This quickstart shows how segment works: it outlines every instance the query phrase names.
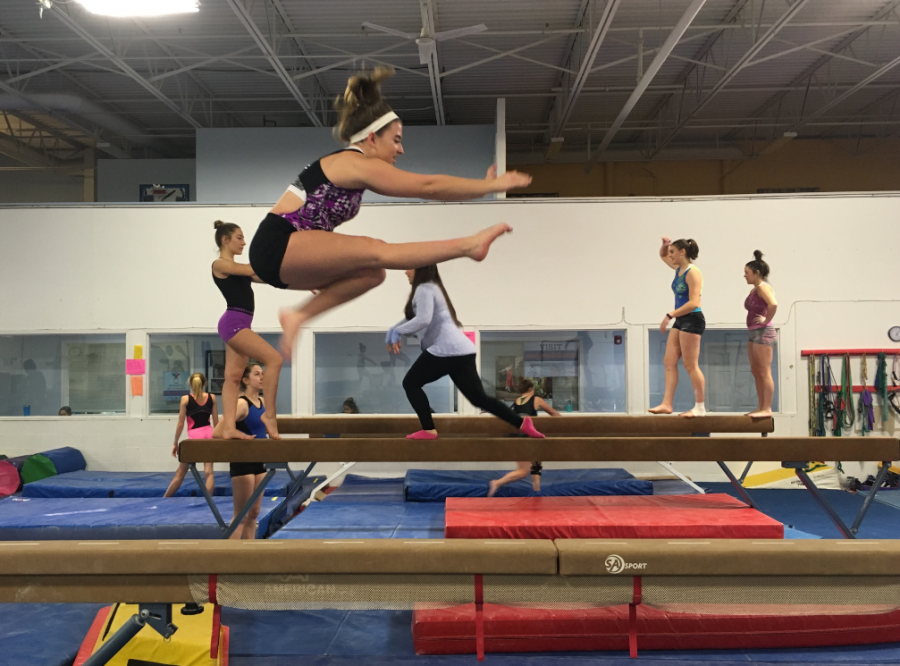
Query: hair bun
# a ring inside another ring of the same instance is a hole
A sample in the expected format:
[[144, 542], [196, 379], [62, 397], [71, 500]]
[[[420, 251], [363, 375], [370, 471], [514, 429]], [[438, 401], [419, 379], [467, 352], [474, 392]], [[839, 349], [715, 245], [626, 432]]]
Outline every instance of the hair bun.
[[761, 260], [763, 256], [762, 252], [758, 250], [755, 250], [753, 254], [756, 260]]
[[217, 229], [221, 227], [224, 223], [220, 220], [216, 220], [214, 223], [214, 228]]

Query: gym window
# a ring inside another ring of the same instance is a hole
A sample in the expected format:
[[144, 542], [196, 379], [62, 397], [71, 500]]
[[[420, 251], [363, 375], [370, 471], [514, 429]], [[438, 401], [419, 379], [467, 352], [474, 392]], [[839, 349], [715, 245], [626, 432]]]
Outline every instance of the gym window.
[[[179, 412], [180, 398], [189, 393], [188, 379], [193, 372], [201, 372], [208, 378], [207, 390], [220, 397], [225, 367], [225, 344], [217, 334], [186, 334], [151, 334], [149, 344], [149, 359], [147, 369], [151, 414], [171, 414]], [[278, 399], [277, 410], [279, 414], [290, 414], [292, 410], [292, 369], [290, 361], [285, 361], [281, 371], [278, 386]], [[260, 334], [269, 344], [278, 349], [280, 334]], [[222, 407], [219, 403], [218, 408], [221, 415]]]
[[74, 414], [124, 414], [126, 410], [125, 334], [96, 335], [0, 335], [0, 416], [57, 416], [62, 406], [70, 406]]
[[[414, 414], [401, 383], [409, 368], [421, 354], [418, 340], [413, 336], [401, 338], [401, 351], [399, 355], [388, 353], [385, 341], [386, 332], [315, 333], [315, 414], [342, 414], [344, 401], [351, 397], [362, 414]], [[432, 408], [437, 413], [456, 413], [456, 389], [449, 376], [424, 387]]]
[[487, 394], [509, 403], [519, 396], [519, 382], [523, 377], [532, 381], [537, 395], [543, 398], [559, 412], [626, 412], [625, 350], [625, 330], [581, 331], [481, 332], [481, 375]]
[[[747, 347], [748, 341], [748, 329], [707, 329], [702, 336], [699, 364], [705, 378], [706, 388], [706, 408], [708, 412], [745, 413], [757, 408], [757, 394], [754, 379], [750, 371]], [[665, 381], [663, 361], [668, 337], [651, 328], [649, 332], [649, 392], [650, 408], [662, 402]], [[694, 406], [694, 396], [689, 376], [679, 360], [679, 378], [674, 401], [675, 413], [686, 411]], [[775, 387], [772, 405], [773, 412], [779, 410], [779, 390], [778, 359], [779, 347], [775, 345], [771, 370]]]

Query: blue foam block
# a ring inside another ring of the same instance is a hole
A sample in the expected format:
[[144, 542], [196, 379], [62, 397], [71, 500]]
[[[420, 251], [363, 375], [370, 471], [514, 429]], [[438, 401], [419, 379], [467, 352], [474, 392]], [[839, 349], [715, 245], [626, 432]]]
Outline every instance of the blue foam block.
[[86, 469], [86, 462], [81, 452], [77, 449], [70, 447], [64, 447], [39, 453], [52, 461], [58, 475]]
[[[541, 492], [535, 492], [532, 488], [530, 477], [501, 487], [496, 496], [500, 497], [565, 496], [610, 495], [652, 495], [654, 485], [649, 481], [638, 480], [623, 469], [564, 469], [560, 470], [544, 470], [541, 482]], [[486, 497], [490, 481], [503, 477], [510, 469], [493, 471], [408, 470], [405, 480], [406, 500], [420, 502], [439, 502], [449, 497]]]
[[[27, 484], [23, 488], [23, 496], [37, 498], [162, 498], [173, 477], [174, 472], [117, 472], [95, 471], [74, 471]], [[286, 471], [278, 471], [266, 489], [265, 496], [285, 496], [291, 479]], [[215, 473], [215, 496], [229, 497], [233, 494], [229, 473], [224, 471]], [[175, 497], [201, 497], [202, 495], [190, 472], [176, 493]], [[305, 479], [302, 487], [310, 489], [325, 479], [324, 475]]]
[[105, 604], [0, 604], [0, 648], [2, 655], [0, 662], [5, 666], [69, 666], [73, 661], [97, 613]]
[[[52, 499], [10, 497], [0, 500], [0, 541], [31, 540], [150, 539], [217, 539], [222, 535], [210, 509], [203, 498], [114, 499]], [[280, 502], [280, 498], [264, 498], [259, 519], [259, 537], [264, 534], [271, 514]], [[232, 498], [215, 498], [216, 504], [226, 522], [233, 516]]]

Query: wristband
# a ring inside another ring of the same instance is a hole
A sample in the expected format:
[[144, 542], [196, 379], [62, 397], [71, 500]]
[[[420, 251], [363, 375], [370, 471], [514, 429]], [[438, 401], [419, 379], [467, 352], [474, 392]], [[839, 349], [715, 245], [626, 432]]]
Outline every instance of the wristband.
[[674, 318], [671, 314], [667, 313], [666, 316], [668, 320], [670, 320]]

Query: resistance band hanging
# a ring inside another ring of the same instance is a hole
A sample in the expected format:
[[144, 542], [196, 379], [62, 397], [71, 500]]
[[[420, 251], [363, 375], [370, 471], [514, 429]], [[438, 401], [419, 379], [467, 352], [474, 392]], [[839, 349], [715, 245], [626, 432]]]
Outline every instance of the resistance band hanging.
[[817, 417], [816, 382], [816, 356], [811, 353], [808, 357], [808, 422], [809, 436], [813, 437], [818, 435], [817, 428]]
[[816, 413], [816, 436], [826, 436], [826, 419], [833, 420], [835, 412], [832, 385], [834, 379], [830, 364], [830, 357], [826, 354], [822, 354], [820, 361], [820, 367], [818, 381], [820, 389]]
[[858, 405], [858, 410], [861, 435], [864, 436], [874, 428], [874, 414], [872, 394], [868, 391], [868, 379], [867, 356], [863, 353], [861, 359], [861, 383], [863, 388]]
[[894, 354], [892, 362], [892, 371], [891, 375], [892, 391], [887, 394], [888, 404], [890, 407], [896, 414], [900, 415], [900, 398], [898, 398], [897, 389], [900, 382], [900, 354]]
[[853, 397], [853, 390], [849, 354], [844, 354], [842, 361], [841, 382], [841, 388], [836, 401], [833, 430], [834, 436], [841, 436], [843, 428], [851, 429], [855, 419], [855, 413]]
[[886, 356], [884, 352], [879, 352], [877, 361], [875, 382], [876, 394], [881, 397], [882, 411], [882, 422], [888, 421], [888, 413], [889, 409], [888, 405], [886, 367]]

